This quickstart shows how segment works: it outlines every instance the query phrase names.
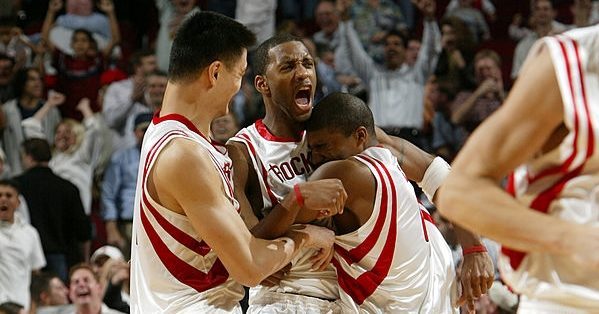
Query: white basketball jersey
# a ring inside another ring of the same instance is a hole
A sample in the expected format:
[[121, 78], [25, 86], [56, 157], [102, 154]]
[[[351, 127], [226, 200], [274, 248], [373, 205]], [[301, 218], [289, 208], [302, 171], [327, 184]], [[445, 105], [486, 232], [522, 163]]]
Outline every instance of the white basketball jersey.
[[[573, 30], [558, 36], [544, 38], [542, 42], [546, 45], [550, 52], [563, 102], [564, 122], [569, 132], [557, 148], [517, 168], [511, 176], [508, 185], [508, 191], [512, 193], [519, 202], [535, 210], [573, 223], [591, 225], [599, 227], [599, 155], [597, 151], [599, 135], [599, 26]], [[500, 268], [505, 281], [514, 289], [532, 299], [543, 300], [589, 310], [599, 311], [599, 274], [574, 262], [570, 257], [537, 252], [525, 254], [503, 247]]]
[[454, 265], [450, 249], [425, 209], [418, 203], [412, 186], [407, 180], [396, 159], [388, 149], [380, 147], [371, 147], [353, 158], [368, 167], [375, 179], [376, 185], [376, 195], [372, 214], [365, 224], [353, 232], [336, 237], [335, 254], [333, 260], [337, 273], [342, 303], [345, 312], [390, 313], [457, 313], [457, 309], [452, 306], [456, 293]]
[[[301, 135], [302, 140], [298, 142], [294, 139], [278, 137], [272, 134], [263, 123], [261, 119], [252, 125], [239, 131], [230, 141], [243, 143], [246, 147], [257, 175], [262, 193], [263, 209], [264, 214], [281, 201], [293, 188], [295, 184], [305, 182], [313, 170], [308, 158], [308, 149], [304, 134]], [[298, 253], [292, 262], [292, 267], [287, 276], [276, 287], [262, 287], [252, 288], [250, 292], [250, 298], [259, 297], [261, 293], [271, 291], [297, 294], [332, 300], [338, 299], [338, 292], [334, 270], [331, 266], [327, 270], [320, 272], [311, 271], [310, 257], [316, 252], [312, 249], [304, 249], [304, 252]]]
[[[184, 313], [241, 312], [239, 303], [244, 293], [241, 285], [233, 281], [214, 251], [197, 235], [187, 216], [181, 215], [165, 208], [152, 199], [146, 187], [148, 174], [161, 150], [171, 141], [176, 138], [183, 138], [197, 143], [198, 149], [207, 150], [222, 180], [213, 184], [223, 185], [223, 190], [237, 211], [239, 207], [233, 196], [233, 189], [230, 174], [226, 174], [231, 165], [230, 159], [225, 155], [217, 151], [192, 123], [183, 116], [174, 113], [161, 117], [155, 116], [145, 135], [142, 146], [134, 213], [131, 268], [131, 297], [132, 313]], [[189, 174], [199, 176], [203, 174]]]

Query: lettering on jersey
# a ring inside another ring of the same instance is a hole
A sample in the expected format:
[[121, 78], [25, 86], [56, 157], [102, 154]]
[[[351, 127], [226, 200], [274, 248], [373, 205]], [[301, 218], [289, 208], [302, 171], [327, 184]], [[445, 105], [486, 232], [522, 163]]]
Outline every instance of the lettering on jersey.
[[281, 182], [292, 180], [297, 176], [304, 175], [309, 175], [313, 170], [308, 158], [305, 153], [300, 153], [300, 155], [292, 157], [290, 160], [281, 163], [277, 165], [275, 164], [270, 164], [268, 171], [273, 173]]

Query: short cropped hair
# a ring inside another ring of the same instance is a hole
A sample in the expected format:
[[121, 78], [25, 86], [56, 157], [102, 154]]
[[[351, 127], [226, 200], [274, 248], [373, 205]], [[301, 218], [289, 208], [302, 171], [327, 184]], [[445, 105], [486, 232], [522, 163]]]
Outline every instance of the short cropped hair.
[[31, 156], [34, 161], [39, 162], [49, 162], [51, 158], [51, 151], [49, 143], [45, 139], [35, 138], [30, 138], [32, 139], [27, 139], [23, 142], [22, 146], [25, 154]]
[[11, 187], [17, 191], [17, 193], [20, 193], [20, 186], [18, 182], [12, 179], [0, 179], [0, 186], [7, 186]]
[[270, 38], [262, 43], [258, 47], [254, 52], [253, 64], [255, 75], [264, 75], [268, 66], [270, 62], [269, 57], [269, 52], [272, 48], [284, 43], [295, 41], [297, 41], [301, 43], [305, 46], [302, 41], [301, 38], [287, 33], [281, 33], [283, 34], [276, 35]]
[[38, 274], [33, 274], [31, 279], [30, 290], [31, 298], [38, 306], [41, 302], [41, 296], [42, 292], [49, 292], [50, 288], [50, 281], [55, 278], [60, 278], [55, 274], [43, 272]]
[[479, 61], [484, 58], [488, 58], [495, 62], [497, 66], [497, 67], [501, 67], [501, 58], [498, 53], [492, 50], [488, 49], [484, 49], [475, 54], [474, 63], [475, 64]]
[[306, 131], [317, 131], [325, 129], [330, 130], [336, 130], [347, 136], [351, 135], [358, 127], [362, 126], [366, 128], [370, 136], [375, 136], [374, 121], [372, 113], [369, 107], [359, 98], [347, 93], [336, 92], [328, 95], [319, 102], [313, 109], [310, 119], [308, 119], [306, 126]]
[[228, 67], [232, 67], [234, 63], [242, 54], [244, 49], [251, 47], [256, 42], [256, 37], [248, 28], [236, 21], [223, 15], [212, 12], [199, 12], [188, 17], [179, 29], [174, 39], [171, 51], [168, 71], [170, 80], [174, 82], [188, 82], [197, 78], [203, 70], [213, 62], [219, 60]]
[[69, 281], [68, 285], [70, 285], [73, 274], [78, 270], [83, 269], [88, 270], [93, 276], [97, 282], [100, 282], [100, 278], [98, 274], [94, 271], [92, 266], [88, 263], [78, 263], [70, 268], [69, 271]]

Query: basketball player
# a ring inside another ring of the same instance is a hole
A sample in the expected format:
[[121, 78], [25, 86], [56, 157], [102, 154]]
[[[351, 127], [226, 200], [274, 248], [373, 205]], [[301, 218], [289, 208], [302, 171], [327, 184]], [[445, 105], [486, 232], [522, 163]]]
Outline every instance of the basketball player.
[[[255, 86], [262, 95], [266, 110], [266, 117], [241, 131], [229, 141], [227, 146], [234, 168], [235, 195], [240, 204], [242, 216], [255, 237], [269, 239], [279, 236], [294, 222], [310, 222], [310, 217], [304, 218], [296, 212], [287, 210], [278, 204], [302, 195], [314, 182], [305, 182], [313, 170], [308, 158], [308, 148], [304, 138], [304, 122], [311, 116], [316, 80], [313, 58], [299, 38], [287, 35], [280, 35], [267, 40], [257, 48], [253, 65], [256, 73]], [[311, 271], [310, 257], [315, 252], [307, 252], [293, 261], [291, 270], [278, 285], [269, 287], [261, 286], [250, 292], [250, 311], [284, 310], [275, 303], [284, 304], [288, 311], [308, 311], [304, 304], [319, 304], [320, 311], [326, 312], [327, 306], [336, 307], [333, 301], [339, 298], [334, 270], [330, 267], [320, 272]], [[440, 158], [435, 159], [402, 139], [390, 137], [380, 132], [386, 143], [394, 148], [408, 177], [416, 182], [423, 182], [423, 189], [431, 199], [450, 167]], [[493, 276], [493, 267], [488, 254], [482, 252], [467, 256], [464, 260], [464, 299], [473, 307], [473, 300], [486, 291]], [[480, 240], [469, 233], [460, 233], [461, 244], [465, 247], [480, 246]], [[288, 304], [293, 304], [298, 307], [289, 309]]]
[[[287, 237], [268, 241], [254, 238], [245, 226], [238, 212], [238, 205], [233, 197], [232, 184], [225, 172], [230, 166], [230, 160], [214, 148], [206, 137], [210, 123], [216, 117], [225, 114], [228, 102], [238, 90], [246, 67], [246, 48], [254, 43], [255, 37], [248, 29], [233, 20], [214, 13], [198, 13], [188, 18], [177, 33], [172, 48], [168, 82], [161, 111], [156, 114], [146, 133], [142, 148], [134, 217], [131, 271], [131, 304], [133, 313], [175, 313], [242, 312], [238, 302], [243, 296], [242, 284], [252, 286], [287, 264], [298, 250], [307, 247], [316, 247], [325, 250], [332, 247], [333, 235], [330, 230], [310, 225], [287, 231]], [[324, 200], [305, 195], [304, 207], [323, 209], [334, 215], [345, 201], [342, 185], [338, 184], [338, 197]], [[282, 204], [291, 211], [300, 206], [294, 201]]]
[[[472, 231], [485, 235], [505, 245], [500, 263], [500, 269], [505, 281], [522, 296], [518, 313], [598, 313], [599, 307], [599, 161], [599, 26], [593, 26], [542, 39], [532, 49], [517, 81], [503, 106], [476, 130], [455, 161], [453, 169], [442, 189], [439, 200], [441, 213]], [[511, 171], [507, 192], [501, 190], [500, 181]]]
[[412, 186], [408, 181], [391, 151], [379, 145], [375, 133], [373, 116], [367, 105], [360, 99], [349, 94], [335, 93], [327, 96], [314, 109], [311, 117], [306, 124], [306, 135], [314, 163], [320, 165], [309, 180], [335, 178], [341, 180], [348, 194], [344, 213], [333, 217], [336, 234], [334, 264], [336, 269], [342, 304], [344, 312], [393, 313], [458, 313], [450, 297], [456, 297], [455, 270], [450, 249], [429, 215], [418, 202]]

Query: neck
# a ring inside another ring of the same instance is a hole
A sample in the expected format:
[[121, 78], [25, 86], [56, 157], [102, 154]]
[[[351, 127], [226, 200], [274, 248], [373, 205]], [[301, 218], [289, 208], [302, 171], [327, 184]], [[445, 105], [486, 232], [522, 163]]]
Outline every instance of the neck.
[[395, 64], [387, 63], [387, 69], [391, 70], [394, 71], [392, 70], [397, 70], [399, 67], [400, 69], [401, 63], [399, 64]]
[[102, 303], [100, 302], [94, 302], [88, 304], [78, 305], [76, 309], [76, 313], [79, 314], [99, 314], [101, 313]]
[[279, 109], [272, 109], [277, 105], [271, 104], [266, 106], [266, 113], [263, 122], [270, 132], [274, 135], [278, 137], [293, 138], [297, 138], [298, 136], [305, 128], [304, 123], [296, 121], [287, 115]]
[[28, 95], [22, 95], [20, 99], [20, 105], [25, 108], [28, 109], [34, 109], [37, 105], [39, 101], [39, 98], [30, 96]]
[[552, 28], [551, 22], [547, 24], [537, 25], [536, 29], [536, 33], [541, 37], [548, 35], [551, 32]]
[[209, 105], [215, 101], [206, 95], [205, 91], [198, 92], [199, 86], [173, 84], [169, 82], [166, 89], [161, 109], [160, 116], [176, 113], [183, 116], [192, 122], [204, 136], [209, 136], [210, 124], [213, 119], [223, 114], [219, 108]]

